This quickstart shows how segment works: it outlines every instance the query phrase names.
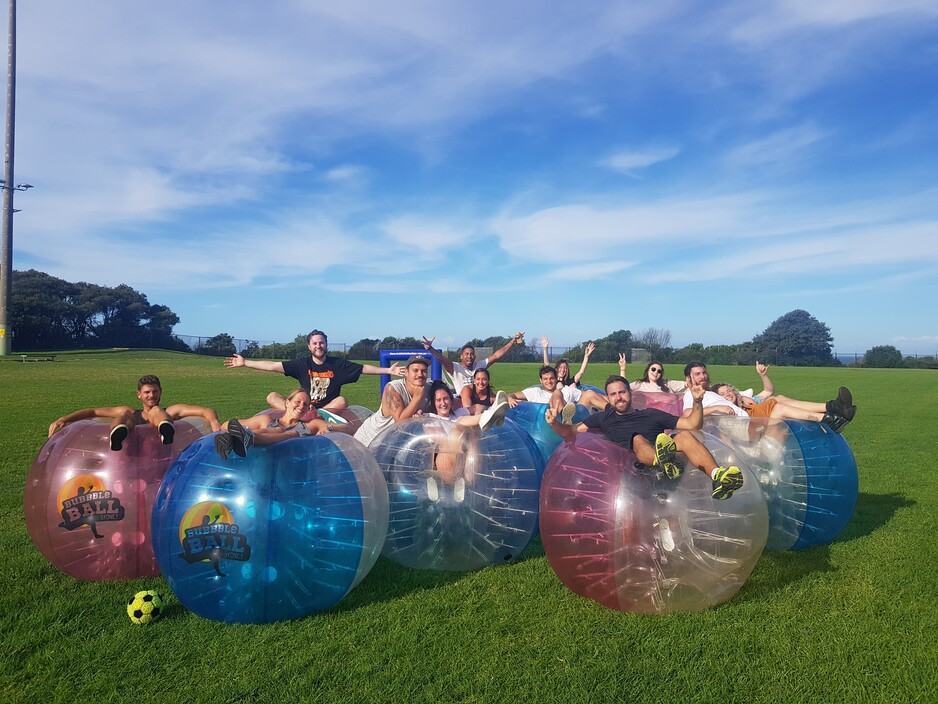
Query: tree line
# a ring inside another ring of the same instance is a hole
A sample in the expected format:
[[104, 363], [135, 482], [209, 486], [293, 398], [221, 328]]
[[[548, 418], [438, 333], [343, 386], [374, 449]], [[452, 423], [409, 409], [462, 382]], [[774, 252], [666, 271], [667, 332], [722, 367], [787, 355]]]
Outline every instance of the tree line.
[[[13, 349], [18, 352], [121, 347], [150, 347], [229, 357], [238, 350], [232, 335], [222, 332], [190, 346], [172, 332], [180, 318], [167, 306], [148, 302], [147, 296], [124, 284], [112, 288], [84, 282], [72, 283], [35, 270], [13, 271], [10, 322], [14, 333]], [[644, 349], [649, 357], [663, 363], [684, 364], [693, 361], [726, 365], [752, 365], [755, 361], [784, 366], [836, 366], [842, 364], [833, 356], [831, 329], [805, 310], [787, 312], [747, 342], [706, 346], [698, 342], [674, 349], [669, 329], [653, 328], [637, 331], [617, 330], [592, 341], [596, 348], [590, 359], [597, 362], [617, 362], [619, 353], [624, 351], [631, 364], [633, 349]], [[352, 345], [344, 354], [351, 359], [375, 360], [384, 349], [422, 349], [419, 338], [389, 336], [382, 339], [363, 338]], [[250, 339], [240, 353], [254, 359], [291, 359], [309, 354], [305, 331], [290, 342], [261, 345]], [[938, 367], [934, 357], [917, 358], [905, 357], [893, 345], [876, 346], [865, 352], [863, 367]], [[537, 362], [543, 358], [539, 338], [512, 348], [504, 361]], [[508, 343], [506, 335], [466, 340], [475, 347], [497, 349]], [[573, 364], [582, 361], [586, 340], [563, 353]], [[454, 360], [459, 354], [459, 348], [447, 352]]]

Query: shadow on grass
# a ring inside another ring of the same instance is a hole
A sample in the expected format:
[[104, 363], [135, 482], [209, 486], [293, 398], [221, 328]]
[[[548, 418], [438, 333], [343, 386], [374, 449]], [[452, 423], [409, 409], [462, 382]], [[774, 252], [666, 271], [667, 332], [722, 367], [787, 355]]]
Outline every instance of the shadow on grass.
[[881, 494], [872, 494], [860, 492], [854, 513], [850, 521], [835, 542], [847, 542], [871, 534], [891, 521], [894, 515], [899, 509], [914, 507], [916, 502], [899, 493]]
[[830, 553], [828, 545], [812, 546], [802, 551], [773, 551], [763, 553], [754, 571], [738, 595], [733, 599], [733, 603], [738, 603], [763, 599], [767, 596], [801, 580], [812, 574], [828, 572], [834, 569], [830, 563]]
[[[357, 586], [338, 604], [329, 610], [339, 612], [357, 609], [371, 604], [394, 600], [412, 593], [432, 589], [459, 581], [472, 572], [461, 572], [413, 569], [400, 565], [385, 557], [381, 556], [367, 577]], [[511, 566], [533, 559], [542, 558], [545, 554], [539, 535], [534, 537], [518, 558], [505, 565], [492, 565], [486, 568], [511, 569]]]
[[[737, 598], [736, 602], [762, 598], [765, 594], [778, 590], [811, 574], [831, 571], [829, 544], [812, 546], [796, 551], [767, 551], [760, 559], [760, 563]], [[870, 534], [888, 523], [899, 509], [915, 506], [915, 502], [900, 494], [876, 494], [860, 493], [853, 516], [846, 527], [832, 543], [844, 543]]]

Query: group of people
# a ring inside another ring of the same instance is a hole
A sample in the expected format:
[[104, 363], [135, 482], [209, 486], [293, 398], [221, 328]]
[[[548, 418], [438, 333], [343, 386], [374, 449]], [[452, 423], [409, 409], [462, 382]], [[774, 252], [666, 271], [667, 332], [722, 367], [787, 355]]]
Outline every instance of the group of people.
[[[144, 376], [138, 381], [137, 396], [143, 408], [124, 406], [82, 409], [57, 419], [50, 425], [49, 436], [73, 421], [97, 417], [111, 419], [110, 449], [119, 452], [133, 427], [145, 424], [154, 426], [165, 444], [173, 443], [173, 420], [199, 416], [216, 432], [215, 449], [224, 459], [232, 452], [243, 457], [252, 445], [268, 445], [290, 439], [335, 431], [353, 433], [352, 426], [320, 418], [318, 410], [340, 410], [349, 407], [341, 386], [357, 381], [362, 374], [385, 374], [397, 377], [385, 385], [379, 408], [354, 431], [354, 437], [367, 446], [389, 426], [420, 415], [433, 416], [453, 423], [435, 456], [434, 467], [445, 481], [462, 481], [451, 474], [467, 428], [478, 427], [483, 431], [502, 423], [509, 408], [523, 402], [546, 403], [545, 420], [556, 433], [568, 441], [583, 431], [598, 430], [611, 441], [631, 449], [640, 463], [661, 470], [668, 478], [677, 478], [684, 470], [675, 457], [679, 452], [713, 480], [713, 498], [725, 500], [744, 484], [740, 468], [719, 466], [707, 448], [689, 431], [701, 429], [704, 416], [721, 413], [754, 418], [812, 420], [825, 423], [839, 434], [857, 413], [849, 390], [841, 386], [837, 397], [825, 403], [804, 401], [777, 394], [763, 363], [755, 364], [764, 389], [756, 395], [723, 383], [711, 385], [705, 363], [693, 362], [684, 367], [684, 382], [666, 380], [662, 363], [653, 360], [646, 366], [641, 380], [627, 382], [625, 353], [620, 353], [619, 374], [607, 378], [603, 394], [579, 384], [595, 346], [588, 342], [579, 371], [571, 378], [569, 360], [563, 359], [551, 367], [547, 354], [549, 339], [543, 336], [544, 364], [539, 371], [540, 384], [510, 393], [492, 390], [489, 368], [524, 340], [524, 332], [515, 333], [508, 343], [480, 361], [472, 345], [464, 345], [456, 362], [432, 346], [435, 338], [422, 338], [427, 355], [439, 361], [453, 383], [429, 379], [430, 358], [415, 353], [402, 366], [378, 367], [329, 356], [327, 334], [315, 329], [306, 337], [310, 355], [284, 362], [245, 359], [236, 353], [224, 360], [226, 367], [276, 372], [296, 379], [300, 386], [287, 396], [274, 392], [266, 397], [270, 406], [281, 413], [220, 422], [213, 409], [181, 403], [161, 408], [162, 387], [157, 376]], [[683, 394], [683, 415], [677, 416], [653, 408], [637, 409], [632, 406], [632, 392]], [[583, 423], [571, 424], [577, 402], [595, 411]]]

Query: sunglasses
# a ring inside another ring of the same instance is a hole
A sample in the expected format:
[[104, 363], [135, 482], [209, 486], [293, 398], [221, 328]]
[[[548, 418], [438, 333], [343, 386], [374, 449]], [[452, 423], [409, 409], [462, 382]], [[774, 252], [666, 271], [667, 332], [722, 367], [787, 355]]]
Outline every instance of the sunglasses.
[[649, 369], [650, 372], [654, 372], [663, 373], [663, 368], [659, 368], [653, 367]]

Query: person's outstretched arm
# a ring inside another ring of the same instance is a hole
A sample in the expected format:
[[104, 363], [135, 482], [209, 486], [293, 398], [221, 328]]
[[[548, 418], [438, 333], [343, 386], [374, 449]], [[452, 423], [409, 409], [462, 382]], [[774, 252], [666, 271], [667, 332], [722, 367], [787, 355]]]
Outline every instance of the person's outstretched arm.
[[523, 339], [525, 333], [522, 331], [514, 334], [513, 336], [506, 345], [492, 353], [488, 358], [488, 365], [495, 363], [507, 354], [514, 345], [523, 343]]
[[589, 428], [583, 423], [578, 423], [575, 425], [562, 424], [557, 422], [557, 413], [553, 408], [548, 407], [545, 412], [545, 419], [552, 430], [566, 441], [572, 441], [578, 433], [589, 431]]
[[48, 432], [48, 438], [69, 424], [79, 420], [95, 418], [116, 418], [127, 413], [132, 414], [134, 409], [127, 406], [122, 406], [118, 407], [109, 407], [91, 408], [78, 410], [57, 419], [50, 425]]
[[224, 361], [225, 366], [229, 368], [244, 367], [259, 370], [279, 373], [283, 374], [284, 371], [282, 362], [263, 360], [246, 359], [239, 354], [235, 353], [230, 357], [226, 357]]
[[400, 367], [399, 363], [395, 362], [389, 367], [379, 367], [366, 364], [362, 365], [362, 374], [378, 375], [382, 374], [386, 374], [394, 376], [403, 376], [404, 372], [404, 369]]
[[185, 404], [173, 404], [166, 408], [167, 415], [173, 420], [190, 417], [200, 417], [210, 426], [213, 432], [220, 430], [221, 426], [215, 410], [211, 408]]
[[595, 349], [595, 345], [591, 342], [589, 342], [584, 349], [584, 357], [580, 369], [574, 377], [574, 382], [578, 386], [582, 378], [588, 365], [589, 357]]
[[756, 370], [762, 380], [763, 386], [763, 390], [757, 394], [757, 398], [764, 400], [773, 395], [775, 391], [774, 383], [769, 378], [767, 374], [768, 365], [764, 365], [757, 361], [756, 364]]
[[439, 361], [444, 370], [451, 375], [454, 373], [454, 369], [453, 362], [439, 350], [435, 349], [432, 345], [435, 339], [435, 336], [429, 339], [424, 336], [422, 339], [422, 343], [424, 347], [435, 359]]
[[548, 353], [549, 343], [549, 339], [547, 335], [541, 336], [541, 344], [543, 352], [543, 362], [544, 366], [549, 366], [549, 358]]

